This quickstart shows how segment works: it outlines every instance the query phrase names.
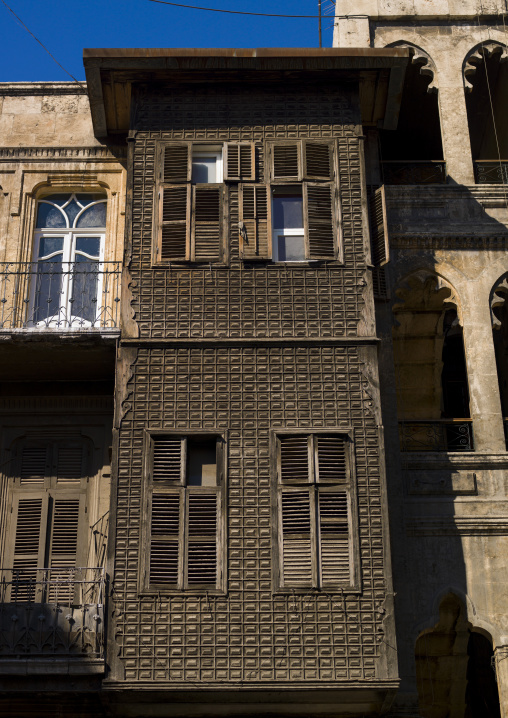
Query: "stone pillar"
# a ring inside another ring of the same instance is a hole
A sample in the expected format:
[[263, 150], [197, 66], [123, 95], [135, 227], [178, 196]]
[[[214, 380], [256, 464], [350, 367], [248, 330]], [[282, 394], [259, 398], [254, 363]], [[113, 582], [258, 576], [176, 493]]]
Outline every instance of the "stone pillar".
[[508, 645], [503, 645], [495, 648], [494, 652], [496, 669], [496, 673], [499, 696], [501, 718], [508, 718]]
[[333, 47], [338, 47], [342, 48], [349, 47], [370, 47], [370, 32], [369, 19], [367, 16], [361, 17], [356, 16], [344, 18], [339, 16], [335, 18], [333, 41]]
[[447, 164], [447, 173], [450, 181], [458, 184], [471, 185], [475, 183], [466, 108], [465, 95], [462, 76], [462, 68], [460, 63], [451, 63], [446, 60], [445, 53], [436, 62], [438, 69], [439, 104], [444, 158]]
[[495, 353], [492, 332], [492, 322], [488, 297], [484, 297], [484, 292], [479, 292], [476, 281], [465, 282], [461, 289], [462, 305], [463, 333], [469, 386], [471, 417], [473, 421], [473, 427], [476, 451], [497, 453], [506, 451], [505, 440]]

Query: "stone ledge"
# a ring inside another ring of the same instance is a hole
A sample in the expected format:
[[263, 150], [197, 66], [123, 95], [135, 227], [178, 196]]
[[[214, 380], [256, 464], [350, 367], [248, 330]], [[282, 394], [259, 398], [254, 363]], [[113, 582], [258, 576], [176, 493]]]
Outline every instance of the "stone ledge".
[[0, 675], [79, 675], [104, 674], [105, 670], [105, 663], [104, 659], [70, 658], [66, 656], [60, 657], [56, 656], [52, 658], [45, 657], [43, 658], [0, 658]]
[[83, 95], [87, 95], [87, 86], [86, 81], [82, 80], [79, 84], [74, 81], [57, 81], [53, 82], [49, 81], [31, 82], [0, 82], [0, 96], [60, 95], [67, 95], [72, 94]]

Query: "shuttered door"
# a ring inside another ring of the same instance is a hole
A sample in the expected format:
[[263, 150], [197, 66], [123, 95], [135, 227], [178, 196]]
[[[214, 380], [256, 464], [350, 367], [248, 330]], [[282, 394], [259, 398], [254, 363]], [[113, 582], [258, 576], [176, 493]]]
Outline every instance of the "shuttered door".
[[311, 587], [314, 583], [312, 540], [312, 515], [313, 511], [312, 500], [312, 489], [301, 490], [281, 489], [280, 503], [281, 511], [281, 522], [282, 586], [287, 587]]
[[51, 570], [48, 573], [49, 584], [48, 589], [48, 601], [53, 602], [58, 602], [70, 604], [74, 601], [74, 589], [73, 574], [69, 569], [76, 567], [80, 518], [80, 497], [63, 498], [58, 496], [50, 498], [50, 546], [48, 566]]
[[332, 184], [326, 184], [304, 183], [304, 206], [306, 210], [306, 228], [309, 259], [335, 259], [337, 255], [336, 229], [334, 211], [334, 189]]
[[240, 218], [244, 225], [245, 235], [240, 237], [240, 257], [248, 260], [263, 259], [271, 259], [272, 253], [271, 230], [271, 217], [268, 186], [262, 185], [242, 185], [240, 192]]
[[159, 240], [158, 245], [159, 261], [184, 261], [190, 259], [190, 225], [191, 189], [189, 184], [169, 186], [160, 189], [159, 200], [160, 205], [159, 212]]
[[255, 147], [253, 143], [226, 143], [225, 148], [225, 180], [255, 180]]
[[346, 491], [325, 491], [320, 488], [318, 493], [319, 499], [319, 537], [321, 585], [324, 589], [328, 586], [339, 585], [347, 586], [351, 584], [351, 572], [348, 503], [348, 497]]
[[191, 258], [195, 261], [216, 261], [220, 259], [220, 248], [222, 217], [222, 207], [223, 185], [198, 185], [193, 187], [193, 212], [192, 245]]
[[179, 559], [180, 526], [181, 520], [181, 496], [179, 491], [174, 493], [153, 494], [152, 498], [151, 519], [151, 537], [149, 571], [150, 575], [149, 584], [171, 587], [179, 587], [180, 564]]
[[200, 492], [189, 492], [187, 496], [188, 505], [187, 509], [186, 566], [186, 588], [216, 588], [218, 581], [217, 569], [218, 565], [217, 557], [218, 553], [218, 493], [206, 493]]
[[306, 178], [311, 179], [318, 179], [329, 180], [333, 179], [332, 146], [333, 145], [321, 142], [306, 141], [303, 146], [304, 154], [304, 173]]
[[286, 144], [274, 144], [272, 147], [272, 176], [274, 180], [301, 180], [301, 147], [300, 143], [288, 143]]
[[38, 578], [38, 568], [43, 564], [43, 554], [44, 522], [47, 506], [42, 497], [34, 498], [18, 498], [14, 501], [13, 510], [16, 514], [14, 544], [12, 565], [13, 569], [11, 594], [10, 601], [36, 601], [36, 587], [35, 582]]

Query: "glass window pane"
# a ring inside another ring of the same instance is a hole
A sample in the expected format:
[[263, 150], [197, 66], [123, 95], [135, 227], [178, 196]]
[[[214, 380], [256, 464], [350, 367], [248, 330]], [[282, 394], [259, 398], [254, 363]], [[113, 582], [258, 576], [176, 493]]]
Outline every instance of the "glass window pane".
[[217, 486], [217, 480], [216, 439], [203, 439], [201, 440], [188, 440], [187, 445], [187, 486]]
[[[41, 237], [39, 241], [39, 250], [38, 255], [39, 259], [40, 259], [56, 252], [61, 252], [63, 249], [64, 237]], [[59, 259], [55, 257], [52, 261], [61, 261], [61, 258]]]
[[293, 236], [279, 235], [277, 239], [277, 243], [278, 261], [305, 261], [304, 235], [299, 236], [297, 235]]
[[36, 224], [38, 228], [65, 228], [66, 224], [64, 216], [61, 210], [54, 206], [43, 202], [38, 205], [37, 223]]
[[76, 255], [72, 273], [72, 295], [70, 300], [71, 306], [70, 313], [72, 318], [71, 325], [76, 327], [85, 322], [94, 324], [97, 319], [98, 305], [98, 291], [99, 263], [95, 261], [87, 259], [81, 255]]
[[61, 207], [70, 199], [71, 195], [69, 194], [55, 194], [46, 196], [42, 199], [56, 204]]
[[192, 182], [197, 183], [215, 183], [217, 175], [216, 169], [217, 159], [216, 157], [201, 157], [197, 156], [193, 157], [192, 166]]
[[106, 199], [105, 195], [101, 194], [76, 194], [76, 199], [83, 207], [86, 206], [92, 202], [98, 201]]
[[63, 278], [62, 267], [62, 255], [57, 255], [49, 260], [39, 261], [37, 268], [34, 307], [33, 315], [34, 323], [38, 323], [43, 321], [48, 322], [55, 318], [58, 320], [60, 312], [62, 292], [62, 282]]
[[274, 193], [273, 200], [273, 227], [279, 229], [294, 229], [303, 228], [303, 200], [301, 194], [293, 193]]
[[100, 237], [76, 237], [76, 251], [85, 253], [88, 255], [95, 257], [100, 257], [100, 247], [101, 241]]
[[76, 227], [81, 228], [102, 227], [106, 226], [106, 202], [102, 202], [98, 204], [93, 205], [84, 211], [77, 220]]
[[82, 209], [74, 199], [64, 208], [64, 212], [67, 214], [69, 221], [69, 226], [74, 226], [74, 221], [77, 215]]

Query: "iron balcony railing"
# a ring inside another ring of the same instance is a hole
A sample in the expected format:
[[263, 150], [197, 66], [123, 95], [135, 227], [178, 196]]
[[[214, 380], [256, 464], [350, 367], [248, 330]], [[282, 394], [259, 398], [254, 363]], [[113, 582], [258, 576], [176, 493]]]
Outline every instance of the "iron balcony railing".
[[409, 161], [382, 161], [382, 175], [384, 184], [399, 185], [446, 184], [446, 163], [443, 161]]
[[474, 440], [472, 423], [471, 419], [444, 419], [429, 421], [412, 420], [399, 422], [399, 431], [401, 450], [407, 452], [469, 452], [474, 451]]
[[475, 170], [475, 179], [477, 184], [508, 184], [508, 161], [498, 160], [479, 160], [474, 162]]
[[28, 572], [20, 569], [0, 569], [0, 658], [48, 656], [64, 656], [100, 659], [104, 658], [104, 624], [105, 574], [103, 568], [43, 568]]
[[30, 263], [0, 263], [0, 330], [23, 329], [90, 330], [115, 329], [119, 327], [121, 275], [121, 262], [82, 261], [65, 263], [46, 261]]

